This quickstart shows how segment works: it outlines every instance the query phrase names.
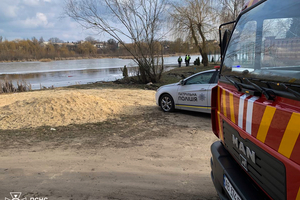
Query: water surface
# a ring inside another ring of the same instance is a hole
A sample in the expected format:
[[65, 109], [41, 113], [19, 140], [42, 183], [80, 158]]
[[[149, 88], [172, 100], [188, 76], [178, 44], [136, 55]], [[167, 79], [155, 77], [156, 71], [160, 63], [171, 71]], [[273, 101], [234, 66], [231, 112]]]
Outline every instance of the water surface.
[[[19, 80], [23, 80], [32, 85], [32, 89], [39, 89], [42, 87], [52, 87], [50, 86], [59, 87], [80, 84], [84, 84], [92, 82], [103, 81], [111, 81], [122, 78], [122, 73], [121, 69], [125, 65], [128, 67], [129, 75], [136, 75], [136, 65], [133, 60], [129, 59], [109, 58], [105, 58], [103, 59], [94, 59], [72, 60], [67, 60], [47, 62], [22, 62], [0, 63], [0, 81], [5, 79], [11, 80], [15, 83]], [[177, 57], [164, 57], [164, 64], [169, 66], [165, 68], [166, 71], [174, 68], [177, 64]], [[192, 60], [194, 60], [199, 56], [192, 56]], [[174, 67], [170, 67], [171, 64]]]

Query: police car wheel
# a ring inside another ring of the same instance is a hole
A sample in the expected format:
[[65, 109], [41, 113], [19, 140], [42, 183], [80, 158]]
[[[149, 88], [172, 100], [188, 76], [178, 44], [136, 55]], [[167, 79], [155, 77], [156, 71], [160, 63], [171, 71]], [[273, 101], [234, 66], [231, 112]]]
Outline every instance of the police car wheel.
[[163, 94], [160, 98], [160, 105], [161, 109], [165, 112], [170, 112], [174, 110], [174, 102], [172, 97], [168, 94]]

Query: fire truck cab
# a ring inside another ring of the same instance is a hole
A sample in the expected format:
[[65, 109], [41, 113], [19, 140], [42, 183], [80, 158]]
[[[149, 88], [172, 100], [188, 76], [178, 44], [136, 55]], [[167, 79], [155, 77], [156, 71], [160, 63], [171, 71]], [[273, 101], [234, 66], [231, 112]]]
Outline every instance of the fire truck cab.
[[254, 200], [263, 199], [286, 200], [300, 200], [300, 70], [300, 0], [266, 0], [258, 1], [254, 6], [252, 0], [246, 9], [242, 11], [234, 23], [232, 34], [225, 33], [221, 45], [222, 60], [218, 85], [212, 89], [211, 115], [213, 132], [221, 140], [212, 144], [211, 149], [212, 154], [211, 163], [211, 176], [220, 199], [249, 199]]

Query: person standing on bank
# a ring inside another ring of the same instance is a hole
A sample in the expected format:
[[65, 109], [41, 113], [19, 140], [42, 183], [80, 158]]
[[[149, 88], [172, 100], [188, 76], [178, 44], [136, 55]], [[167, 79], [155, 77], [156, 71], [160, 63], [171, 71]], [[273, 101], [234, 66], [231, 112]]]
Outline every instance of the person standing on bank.
[[181, 64], [182, 60], [181, 56], [179, 56], [178, 61], [179, 67], [181, 67]]
[[187, 67], [188, 65], [188, 58], [186, 54], [185, 59], [185, 63]]
[[190, 64], [190, 62], [191, 58], [189, 54], [188, 56], [188, 60], [187, 58], [188, 62], [188, 67]]

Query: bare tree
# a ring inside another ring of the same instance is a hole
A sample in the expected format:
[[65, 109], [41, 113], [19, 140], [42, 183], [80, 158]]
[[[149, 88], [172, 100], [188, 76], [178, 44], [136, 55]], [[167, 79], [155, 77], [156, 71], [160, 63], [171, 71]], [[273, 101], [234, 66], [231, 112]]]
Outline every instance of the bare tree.
[[229, 22], [230, 21], [234, 21], [238, 16], [242, 10], [244, 5], [245, 5], [245, 0], [216, 0], [217, 4], [215, 6], [217, 13], [220, 13], [220, 19], [221, 23]]
[[94, 37], [90, 36], [89, 36], [85, 38], [85, 41], [89, 42], [93, 44], [97, 42], [97, 41]]
[[43, 37], [40, 37], [39, 41], [40, 45], [42, 43], [44, 43], [44, 41]]
[[[86, 28], [90, 28], [109, 35], [128, 51], [139, 68], [139, 77], [142, 82], [156, 82], [160, 79], [163, 68], [163, 59], [161, 54], [161, 46], [159, 42], [162, 38], [161, 30], [166, 6], [166, 0], [66, 0], [65, 7], [65, 13]], [[132, 44], [126, 44], [124, 41], [124, 37], [130, 40]]]
[[37, 44], [39, 44], [38, 39], [37, 41], [36, 37], [32, 37], [31, 41], [36, 45]]
[[113, 39], [109, 39], [107, 42], [108, 48], [113, 52], [115, 52], [117, 50], [118, 46], [118, 45], [117, 41]]
[[216, 17], [213, 9], [211, 6], [211, 0], [187, 0], [182, 7], [175, 5], [173, 7], [174, 11], [171, 14], [171, 18], [170, 18], [172, 22], [175, 26], [175, 30], [177, 34], [186, 36], [192, 38], [200, 53], [202, 57], [204, 66], [208, 66], [208, 59], [207, 38], [212, 36], [216, 29], [215, 23]]

